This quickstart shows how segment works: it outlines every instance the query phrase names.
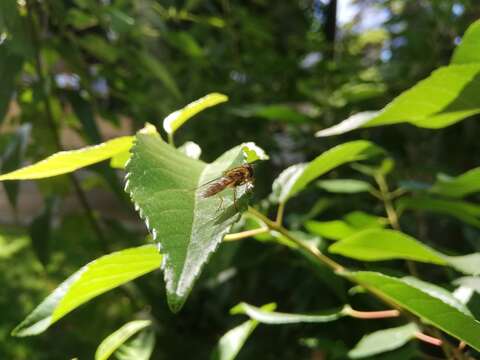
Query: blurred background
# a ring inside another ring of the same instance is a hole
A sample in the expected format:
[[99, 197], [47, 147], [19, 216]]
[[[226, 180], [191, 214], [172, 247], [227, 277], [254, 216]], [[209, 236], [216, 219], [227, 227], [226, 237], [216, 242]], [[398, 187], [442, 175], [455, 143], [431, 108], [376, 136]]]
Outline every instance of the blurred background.
[[[203, 149], [202, 160], [210, 161], [240, 142], [254, 141], [269, 153], [271, 160], [257, 167], [255, 201], [266, 208], [273, 179], [288, 165], [310, 160], [335, 144], [358, 138], [369, 139], [387, 149], [397, 164], [391, 181], [432, 181], [437, 173], [458, 174], [478, 164], [480, 124], [470, 119], [441, 130], [428, 130], [406, 125], [361, 130], [331, 138], [314, 138], [314, 132], [335, 124], [360, 111], [376, 110], [447, 62], [469, 24], [480, 17], [480, 3], [476, 0], [335, 0], [295, 0], [274, 2], [266, 0], [1, 0], [0, 5], [0, 167], [2, 174], [64, 149], [73, 149], [122, 135], [131, 135], [148, 121], [161, 129], [163, 117], [210, 92], [228, 94], [229, 102], [203, 112], [177, 132], [176, 144], [194, 140]], [[243, 320], [228, 314], [229, 309], [242, 300], [259, 305], [275, 300], [283, 311], [313, 311], [341, 305], [347, 286], [320, 270], [314, 272], [306, 260], [281, 247], [248, 240], [226, 244], [215, 254], [180, 315], [171, 314], [166, 304], [162, 273], [152, 273], [120, 290], [114, 290], [80, 308], [38, 337], [15, 339], [8, 334], [57, 285], [84, 264], [105, 253], [145, 243], [146, 232], [123, 190], [122, 172], [101, 164], [76, 173], [74, 182], [68, 175], [39, 181], [1, 183], [0, 192], [0, 359], [90, 359], [103, 338], [139, 313], [149, 313], [156, 321], [156, 346], [153, 359], [207, 358], [221, 335]], [[347, 319], [326, 326], [304, 325], [259, 328], [239, 355], [239, 359], [340, 359], [365, 331], [374, 331], [383, 322], [353, 322]], [[287, 223], [294, 228], [305, 218], [333, 219], [351, 210], [364, 209], [381, 214], [382, 210], [366, 195], [331, 198], [315, 189], [288, 204]], [[467, 236], [458, 223], [446, 221], [439, 231], [434, 226], [426, 236], [437, 237], [440, 243]], [[101, 226], [94, 229], [84, 212], [89, 207]], [[402, 349], [398, 359], [413, 358]], [[319, 200], [330, 203], [325, 213]], [[405, 225], [414, 226], [418, 218]]]

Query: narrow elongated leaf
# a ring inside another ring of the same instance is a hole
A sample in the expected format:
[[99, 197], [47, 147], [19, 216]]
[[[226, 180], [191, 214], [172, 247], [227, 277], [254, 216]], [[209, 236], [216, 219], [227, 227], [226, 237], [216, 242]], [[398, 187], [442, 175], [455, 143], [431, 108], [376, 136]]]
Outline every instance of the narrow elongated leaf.
[[334, 321], [342, 317], [347, 315], [342, 308], [332, 311], [319, 314], [303, 314], [287, 313], [268, 311], [263, 310], [259, 308], [243, 302], [235, 306], [231, 311], [232, 314], [243, 314], [247, 315], [252, 319], [262, 323], [273, 325], [282, 324], [305, 323], [321, 323]]
[[8, 52], [5, 48], [5, 44], [2, 45], [4, 46], [0, 46], [0, 52], [2, 52], [2, 56], [0, 58], [0, 79], [2, 79], [2, 84], [0, 87], [0, 124], [1, 124], [9, 108], [10, 102], [15, 89], [15, 80], [22, 67], [23, 59], [16, 55], [8, 54]]
[[[0, 159], [1, 167], [1, 172], [9, 172], [21, 166], [30, 136], [31, 128], [31, 124], [28, 123], [21, 126], [17, 129], [12, 137]], [[3, 183], [10, 204], [15, 208], [17, 201], [19, 186], [19, 182]]]
[[100, 344], [97, 349], [95, 355], [95, 360], [106, 360], [124, 343], [131, 337], [138, 332], [143, 329], [151, 325], [151, 320], [135, 320], [137, 321], [132, 321], [124, 325], [104, 339]]
[[[230, 330], [221, 337], [211, 357], [212, 360], [233, 360], [238, 354], [248, 338], [258, 325], [257, 320], [249, 320]], [[271, 311], [275, 310], [276, 304], [268, 304], [261, 307], [262, 311]]]
[[480, 75], [480, 63], [462, 65], [452, 65], [440, 68], [432, 73], [431, 75], [400, 95], [391, 102], [380, 112], [370, 112], [361, 116], [357, 115], [329, 128], [316, 132], [317, 137], [336, 135], [362, 127], [368, 127], [384, 125], [390, 125], [404, 122], [408, 122], [418, 127], [433, 128], [443, 128], [480, 112], [480, 101], [477, 95], [480, 90], [480, 83], [478, 79]]
[[105, 292], [154, 270], [160, 267], [162, 257], [153, 244], [116, 252], [99, 258], [86, 265], [67, 279], [48, 296], [42, 303], [37, 306], [29, 316], [12, 331], [13, 336], [26, 336], [39, 334], [68, 313], [89, 300]]
[[[198, 187], [222, 175], [227, 170], [245, 163], [241, 145], [227, 152], [210, 164], [193, 159], [168, 145], [156, 134], [140, 132], [137, 136], [130, 161], [127, 165], [127, 179], [126, 188], [150, 231], [160, 245], [165, 258], [163, 265], [167, 291], [167, 300], [172, 311], [179, 311], [206, 261], [239, 217], [239, 210], [246, 206], [247, 185], [222, 191], [219, 196], [203, 197]], [[238, 200], [234, 202], [235, 190]]]
[[462, 40], [455, 50], [452, 59], [452, 64], [459, 64], [480, 63], [480, 20], [478, 20], [470, 25], [463, 37]]
[[429, 190], [433, 193], [456, 198], [461, 198], [480, 191], [480, 167], [477, 167], [466, 172], [456, 177], [450, 178], [446, 178], [444, 177], [436, 181], [435, 185]]
[[382, 149], [370, 142], [362, 140], [357, 140], [339, 145], [325, 152], [307, 164], [300, 164], [292, 166], [283, 171], [273, 184], [273, 198], [279, 202], [284, 202], [306, 187], [310, 182], [333, 169], [346, 163], [363, 160], [383, 153]]
[[406, 209], [427, 211], [429, 212], [449, 215], [474, 226], [480, 227], [480, 206], [469, 202], [457, 200], [443, 199], [438, 199], [426, 196], [420, 196], [409, 198], [405, 197], [400, 199], [396, 202], [399, 211], [401, 212]]
[[367, 229], [339, 241], [333, 244], [329, 247], [329, 252], [338, 254], [359, 260], [374, 261], [394, 259], [405, 259], [442, 265], [447, 265], [447, 261], [443, 258], [441, 254], [432, 249], [413, 238], [407, 235], [397, 231], [385, 229]]
[[418, 327], [413, 322], [402, 326], [377, 331], [366, 335], [357, 343], [353, 349], [349, 351], [348, 356], [353, 359], [355, 359], [367, 357], [393, 350], [401, 347], [415, 337], [415, 333], [419, 331]]
[[0, 176], [0, 181], [5, 180], [18, 180], [37, 179], [60, 175], [74, 171], [78, 169], [110, 158], [120, 153], [127, 151], [132, 145], [132, 137], [126, 136], [113, 139], [98, 145], [86, 147], [78, 150], [64, 151], [57, 153], [41, 161], [29, 166], [23, 168]]
[[189, 104], [183, 108], [172, 113], [165, 118], [163, 124], [164, 130], [169, 134], [173, 134], [179, 128], [188, 120], [195, 115], [209, 107], [211, 107], [228, 100], [228, 97], [225, 95], [217, 93], [211, 93]]
[[368, 183], [364, 181], [353, 179], [333, 179], [329, 180], [322, 180], [317, 182], [317, 185], [321, 188], [329, 192], [336, 193], [348, 193], [346, 194], [356, 193], [367, 192], [371, 190], [372, 186]]
[[345, 272], [344, 275], [375, 293], [418, 316], [425, 321], [435, 326], [456, 338], [463, 341], [477, 350], [480, 350], [480, 322], [465, 314], [441, 300], [409, 284], [403, 280], [385, 275], [380, 273], [365, 271], [357, 272]]

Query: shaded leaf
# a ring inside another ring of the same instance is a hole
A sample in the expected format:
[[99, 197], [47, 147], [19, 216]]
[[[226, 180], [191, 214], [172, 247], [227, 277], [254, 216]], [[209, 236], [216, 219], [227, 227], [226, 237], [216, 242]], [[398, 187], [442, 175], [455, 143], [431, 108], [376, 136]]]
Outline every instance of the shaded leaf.
[[456, 338], [465, 342], [477, 350], [480, 350], [480, 322], [467, 315], [441, 300], [409, 284], [404, 280], [388, 276], [380, 273], [366, 271], [346, 272], [342, 274], [377, 294], [420, 317], [423, 320], [435, 326]]
[[166, 88], [178, 99], [182, 97], [181, 93], [175, 80], [170, 73], [162, 63], [147, 53], [143, 52], [139, 54], [140, 60], [146, 69], [154, 76], [161, 81]]
[[8, 53], [5, 48], [5, 44], [0, 44], [0, 52], [3, 54], [0, 57], [0, 79], [2, 79], [2, 83], [0, 87], [0, 125], [4, 118], [7, 113], [13, 94], [15, 90], [15, 81], [17, 76], [21, 70], [23, 63], [23, 59], [17, 55], [9, 54]]
[[115, 357], [119, 360], [146, 360], [150, 359], [154, 349], [155, 345], [155, 333], [151, 330], [145, 330], [140, 332], [137, 336], [121, 346], [115, 353]]
[[18, 180], [37, 179], [60, 175], [74, 171], [78, 169], [110, 158], [129, 149], [132, 145], [132, 136], [126, 136], [113, 139], [95, 146], [91, 146], [76, 150], [66, 151], [59, 152], [41, 161], [34, 164], [6, 174], [0, 175], [0, 180]]
[[38, 259], [42, 264], [45, 267], [48, 263], [50, 256], [50, 249], [52, 217], [52, 211], [54, 206], [55, 200], [54, 198], [50, 198], [45, 200], [45, 209], [40, 215], [35, 218], [30, 226], [29, 230], [33, 249]]
[[232, 113], [238, 116], [249, 118], [250, 117], [258, 117], [274, 121], [279, 121], [296, 124], [303, 123], [311, 121], [311, 119], [297, 111], [288, 105], [281, 104], [261, 105], [257, 104], [255, 105], [248, 105], [238, 108], [232, 110]]
[[126, 188], [155, 240], [160, 242], [161, 250], [165, 257], [163, 266], [167, 290], [167, 300], [172, 311], [179, 311], [186, 299], [194, 283], [205, 263], [235, 222], [239, 219], [239, 210], [246, 206], [247, 186], [241, 186], [236, 189], [238, 201], [234, 203], [234, 189], [226, 189], [217, 196], [203, 197], [198, 187], [222, 175], [227, 170], [245, 163], [241, 145], [232, 149], [210, 164], [190, 158], [166, 143], [156, 134], [138, 132], [131, 158], [127, 165], [127, 177]]
[[183, 108], [172, 113], [165, 118], [163, 122], [163, 127], [165, 131], [169, 134], [174, 134], [176, 130], [182, 126], [185, 122], [200, 112], [208, 108], [216, 105], [223, 102], [228, 101], [228, 97], [225, 95], [217, 93], [211, 93], [187, 105]]
[[[235, 359], [248, 338], [258, 325], [257, 320], [250, 320], [230, 330], [221, 337], [211, 357], [212, 360], [231, 360]], [[276, 304], [268, 304], [261, 307], [262, 310], [267, 311], [271, 311], [275, 310]]]
[[396, 204], [400, 213], [407, 209], [416, 210], [420, 210], [449, 215], [473, 226], [480, 227], [480, 206], [469, 202], [457, 200], [443, 199], [438, 199], [426, 196], [420, 196], [409, 198], [405, 197], [397, 200]]
[[53, 291], [42, 303], [37, 306], [29, 316], [12, 331], [13, 336], [26, 336], [39, 334], [68, 313], [89, 300], [105, 292], [154, 270], [160, 267], [162, 257], [153, 244], [139, 247], [127, 249], [103, 256], [89, 263], [72, 275]]
[[303, 314], [287, 313], [268, 311], [263, 310], [259, 308], [243, 302], [235, 306], [231, 311], [232, 314], [243, 314], [247, 315], [252, 319], [262, 323], [273, 325], [281, 324], [304, 323], [321, 323], [333, 321], [347, 315], [342, 309], [316, 314]]
[[[2, 172], [9, 172], [21, 166], [24, 158], [25, 153], [30, 136], [31, 128], [31, 124], [24, 124], [17, 129], [8, 144], [1, 157], [1, 168]], [[16, 208], [19, 186], [18, 182], [3, 183], [9, 201], [13, 208]], [[0, 180], [3, 178], [0, 174]]]
[[477, 167], [466, 172], [456, 177], [443, 177], [437, 180], [430, 190], [430, 192], [441, 195], [457, 198], [461, 198], [480, 191], [480, 167]]
[[447, 265], [447, 261], [443, 258], [441, 254], [409, 236], [398, 231], [385, 229], [367, 229], [339, 241], [333, 244], [329, 247], [329, 252], [360, 260], [369, 261], [374, 261], [394, 259], [405, 259], [441, 265]]
[[151, 325], [151, 320], [136, 320], [125, 324], [117, 330], [108, 336], [101, 342], [96, 351], [95, 356], [95, 360], [106, 360], [124, 343], [131, 337], [138, 332], [143, 329]]
[[415, 333], [419, 331], [418, 327], [413, 322], [402, 326], [377, 331], [366, 335], [357, 343], [353, 349], [349, 351], [348, 356], [353, 359], [355, 359], [367, 357], [393, 350], [401, 347], [415, 337]]

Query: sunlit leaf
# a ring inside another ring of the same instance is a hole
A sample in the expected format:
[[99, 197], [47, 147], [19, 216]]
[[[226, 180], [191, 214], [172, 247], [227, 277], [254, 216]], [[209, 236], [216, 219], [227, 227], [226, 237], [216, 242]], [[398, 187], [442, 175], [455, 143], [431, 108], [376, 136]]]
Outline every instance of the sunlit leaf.
[[460, 301], [450, 292], [444, 288], [438, 285], [428, 282], [419, 279], [412, 276], [408, 276], [401, 279], [404, 280], [403, 281], [432, 296], [455, 308], [465, 314], [465, 315], [472, 316], [472, 315], [468, 308]]
[[346, 163], [363, 160], [383, 153], [382, 149], [370, 142], [362, 140], [358, 140], [339, 145], [325, 152], [307, 164], [300, 164], [294, 165], [284, 170], [274, 182], [272, 195], [275, 200], [279, 202], [284, 202], [306, 187], [313, 180], [335, 168]]
[[467, 274], [476, 275], [480, 275], [480, 253], [473, 253], [468, 255], [458, 256], [444, 256], [450, 265], [460, 272]]
[[353, 359], [355, 359], [367, 357], [393, 350], [399, 348], [415, 337], [415, 333], [419, 331], [418, 327], [413, 322], [402, 326], [377, 331], [366, 335], [357, 343], [353, 349], [349, 351], [348, 356]]
[[367, 192], [371, 190], [372, 186], [368, 183], [364, 181], [353, 179], [332, 179], [328, 180], [322, 180], [317, 182], [317, 185], [321, 188], [329, 192], [334, 193], [349, 193], [347, 194], [356, 193]]
[[[231, 360], [235, 359], [248, 338], [258, 325], [257, 320], [249, 320], [230, 330], [221, 337], [211, 357], [211, 360]], [[261, 307], [262, 311], [271, 311], [275, 310], [276, 306], [275, 304], [268, 304]]]
[[338, 254], [359, 260], [372, 261], [395, 259], [405, 259], [442, 265], [447, 265], [447, 261], [443, 258], [441, 254], [432, 249], [413, 238], [403, 233], [397, 231], [385, 229], [367, 229], [345, 238], [333, 244], [329, 248], [329, 252]]
[[231, 310], [231, 314], [243, 314], [247, 315], [252, 319], [262, 323], [273, 325], [281, 324], [304, 323], [321, 323], [334, 321], [348, 314], [342, 310], [342, 308], [327, 312], [316, 314], [301, 314], [266, 311], [262, 309], [246, 303], [240, 303]]
[[169, 134], [173, 134], [179, 128], [188, 120], [195, 115], [209, 107], [211, 107], [228, 100], [228, 97], [225, 95], [217, 93], [211, 93], [189, 104], [183, 108], [172, 113], [165, 118], [163, 122], [163, 126], [165, 131]]
[[84, 266], [61, 284], [41, 303], [33, 311], [27, 318], [12, 331], [12, 336], [26, 336], [39, 334], [44, 331], [54, 323], [74, 309], [93, 298], [105, 292], [154, 270], [160, 267], [162, 257], [154, 245], [147, 245], [139, 247], [123, 250], [101, 257]]
[[120, 153], [127, 151], [132, 145], [132, 137], [126, 136], [113, 139], [98, 145], [86, 147], [78, 150], [64, 151], [57, 153], [41, 161], [34, 164], [0, 176], [0, 180], [16, 180], [39, 179], [63, 174], [72, 172], [78, 169], [110, 158]]
[[480, 350], [480, 322], [467, 315], [441, 300], [409, 284], [405, 281], [401, 279], [388, 276], [380, 273], [364, 271], [357, 272], [345, 272], [344, 275], [375, 293], [418, 316], [423, 320], [435, 326], [456, 338], [463, 341], [477, 350]]
[[188, 141], [178, 148], [178, 150], [182, 152], [187, 156], [194, 159], [199, 159], [201, 155], [202, 151], [202, 150], [199, 145], [194, 142]]
[[150, 320], [136, 320], [128, 323], [124, 325], [114, 332], [108, 336], [101, 342], [96, 351], [95, 356], [95, 360], [106, 360], [124, 343], [131, 337], [138, 332], [146, 327], [150, 326], [151, 322]]
[[480, 83], [477, 79], [480, 75], [480, 63], [463, 65], [453, 65], [442, 67], [434, 71], [431, 75], [397, 97], [380, 112], [369, 112], [357, 114], [329, 128], [317, 132], [316, 136], [328, 136], [341, 134], [362, 127], [368, 127], [384, 125], [390, 125], [404, 122], [408, 122], [416, 126], [428, 128], [440, 128], [448, 126], [470, 116], [480, 113], [480, 101], [477, 96], [480, 89]]
[[[132, 156], [127, 166], [127, 177], [126, 188], [150, 231], [160, 245], [165, 258], [163, 266], [167, 290], [167, 300], [172, 311], [179, 311], [186, 299], [195, 281], [212, 252], [216, 249], [233, 224], [240, 218], [239, 211], [245, 208], [249, 194], [247, 185], [222, 191], [218, 196], [202, 197], [201, 190], [194, 190], [202, 185], [223, 175], [225, 171], [244, 163], [245, 156], [241, 146], [232, 149], [210, 164], [190, 158], [166, 143], [156, 134], [147, 134], [140, 132], [132, 149]], [[235, 190], [238, 201], [234, 202]]]
[[480, 63], [480, 19], [471, 24], [469, 27], [463, 37], [462, 40], [455, 50], [452, 59], [452, 64], [459, 64]]
[[243, 143], [242, 146], [242, 151], [244, 152], [246, 159], [247, 162], [252, 163], [261, 160], [267, 160], [270, 158], [269, 157], [263, 149], [259, 147], [254, 143], [253, 142], [249, 142], [247, 143]]

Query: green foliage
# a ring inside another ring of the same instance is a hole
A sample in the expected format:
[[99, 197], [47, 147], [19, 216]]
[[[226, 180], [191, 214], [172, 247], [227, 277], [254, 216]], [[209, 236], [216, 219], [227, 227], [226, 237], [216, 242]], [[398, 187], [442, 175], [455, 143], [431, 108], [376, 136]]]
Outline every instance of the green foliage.
[[[347, 21], [341, 12], [336, 20], [327, 1], [265, 2], [190, 0], [185, 2], [76, 0], [72, 1], [0, 0], [0, 180], [5, 191], [0, 192], [0, 314], [0, 358], [19, 359], [95, 358], [129, 360], [201, 358], [336, 359], [372, 357], [385, 359], [476, 358], [479, 354], [480, 224], [478, 159], [480, 46], [479, 3], [472, 0], [350, 2], [346, 9], [355, 15]], [[251, 184], [233, 185], [208, 198], [202, 191], [232, 167], [252, 162], [255, 175]], [[274, 302], [286, 312], [275, 312], [275, 303], [258, 308], [251, 304]], [[251, 317], [244, 323], [227, 309], [239, 303], [231, 312]], [[360, 128], [358, 133], [326, 138]], [[259, 323], [282, 325], [263, 327], [253, 333]], [[337, 24], [336, 37], [327, 24]]]
[[354, 272], [350, 273], [344, 273], [346, 277], [351, 278], [357, 281], [363, 286], [384, 297], [393, 303], [409, 311], [418, 316], [423, 320], [433, 324], [447, 333], [467, 343], [477, 350], [480, 349], [480, 340], [477, 335], [480, 330], [480, 322], [458, 310], [454, 307], [446, 303], [439, 297], [430, 295], [423, 287], [421, 289], [411, 285], [407, 281], [374, 272]]
[[123, 344], [131, 337], [140, 331], [151, 325], [151, 321], [147, 320], [136, 320], [128, 323], [124, 325], [117, 330], [111, 334], [101, 342], [95, 354], [95, 360], [106, 360]]
[[84, 266], [66, 280], [40, 304], [39, 304], [27, 318], [13, 330], [12, 334], [16, 336], [27, 336], [39, 334], [44, 331], [55, 322], [80, 305], [101, 294], [133, 279], [159, 268], [161, 261], [161, 256], [152, 245], [146, 245], [141, 247], [124, 250], [101, 257]]

